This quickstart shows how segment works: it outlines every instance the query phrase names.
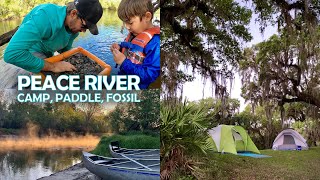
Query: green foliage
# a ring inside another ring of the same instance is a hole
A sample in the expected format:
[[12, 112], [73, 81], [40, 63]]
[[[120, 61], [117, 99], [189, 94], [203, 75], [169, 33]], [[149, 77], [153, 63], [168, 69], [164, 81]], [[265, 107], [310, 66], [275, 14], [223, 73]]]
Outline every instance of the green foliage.
[[145, 130], [147, 131], [131, 131], [119, 133], [121, 135], [129, 136], [132, 135], [145, 135], [154, 137], [158, 137], [160, 135], [160, 131], [151, 131]]
[[166, 80], [162, 82], [163, 92], [167, 93], [167, 98], [170, 99], [177, 95], [176, 92], [184, 82], [193, 80], [189, 75], [181, 71], [177, 71], [181, 65], [192, 68], [194, 72], [198, 72], [202, 77], [210, 79], [216, 85], [216, 89], [224, 91], [225, 84], [224, 80], [231, 77], [233, 73], [230, 68], [237, 65], [237, 61], [241, 58], [241, 52], [240, 41], [250, 41], [252, 37], [245, 26], [249, 24], [252, 12], [248, 9], [243, 7], [233, 0], [221, 1], [207, 1], [203, 0], [197, 1], [182, 1], [166, 0], [160, 2], [161, 8], [161, 56], [162, 78]]
[[108, 9], [113, 10], [115, 8], [116, 10], [119, 5], [121, 1], [122, 0], [101, 0], [100, 2], [102, 5], [102, 7]]
[[71, 132], [82, 133], [89, 132], [91, 133], [106, 132], [108, 124], [104, 119], [104, 116], [95, 114], [91, 119], [90, 122], [86, 122], [84, 114], [82, 109], [77, 108], [74, 104], [66, 103], [47, 104], [39, 105], [28, 103], [23, 103], [15, 102], [9, 103], [5, 101], [0, 102], [0, 128], [15, 129], [23, 129], [27, 128], [27, 124], [31, 123], [38, 126], [39, 131], [34, 133], [38, 133], [38, 135], [49, 135], [53, 132], [60, 134], [61, 133], [66, 133]]
[[3, 127], [6, 128], [12, 128], [17, 129], [25, 127], [28, 120], [28, 117], [29, 109], [33, 108], [31, 107], [33, 106], [27, 103], [20, 103], [16, 102], [18, 103], [13, 103], [9, 105], [7, 112], [8, 112], [5, 120], [4, 121]]
[[293, 125], [294, 129], [296, 130], [305, 137], [309, 146], [309, 147], [314, 146], [320, 146], [320, 121], [318, 121], [318, 119], [307, 118], [304, 122], [296, 121]]
[[106, 9], [115, 11], [119, 5], [121, 1], [122, 0], [111, 0], [113, 1], [107, 0], [103, 0], [105, 1], [100, 1], [102, 5], [102, 7]]
[[211, 120], [212, 124], [211, 128], [219, 124], [231, 124], [229, 125], [235, 124], [235, 123], [232, 117], [237, 113], [239, 112], [240, 104], [239, 100], [225, 97], [223, 100], [219, 99], [210, 98], [202, 99], [197, 102], [200, 106], [204, 106], [208, 108], [209, 109], [208, 114], [208, 116]]
[[178, 178], [178, 180], [195, 180], [196, 178], [190, 175], [186, 176], [183, 176]]
[[87, 103], [81, 103], [77, 104], [69, 103], [39, 104], [12, 102], [6, 101], [2, 97], [4, 93], [0, 93], [0, 128], [15, 129], [26, 129], [28, 123], [37, 126], [39, 131], [35, 133], [41, 136], [44, 135], [51, 135], [51, 133], [62, 134], [68, 134], [77, 133], [81, 134], [90, 133], [102, 133], [106, 132], [121, 133], [125, 133], [129, 131], [135, 131], [134, 134], [139, 131], [154, 137], [159, 136], [160, 120], [159, 113], [160, 115], [160, 91], [158, 88], [157, 90], [139, 91], [138, 97], [142, 101], [138, 103], [118, 103], [114, 110], [105, 115], [103, 111], [103, 107], [101, 104]]
[[92, 151], [94, 154], [98, 154], [104, 156], [111, 156], [110, 152], [109, 151], [109, 146], [110, 142], [115, 141], [119, 141], [121, 147], [127, 148], [138, 149], [159, 149], [160, 147], [160, 136], [151, 136], [144, 134], [140, 132], [131, 132], [131, 133], [123, 135], [103, 136], [100, 141], [96, 148]]
[[112, 111], [108, 116], [107, 114], [106, 118], [110, 123], [112, 127], [112, 131], [115, 133], [131, 131], [150, 131], [148, 130], [159, 132], [159, 121], [160, 108], [159, 110], [160, 104], [160, 92], [159, 88], [154, 90], [140, 91], [138, 96], [142, 102], [136, 103], [118, 103], [114, 111]]
[[276, 23], [278, 26], [278, 35], [274, 35], [265, 41], [255, 45], [251, 48], [245, 49], [243, 54], [243, 58], [240, 62], [240, 71], [242, 78], [242, 96], [254, 106], [265, 106], [268, 123], [268, 129], [271, 136], [273, 129], [272, 124], [273, 112], [277, 112], [281, 120], [282, 129], [289, 125], [291, 120], [300, 121], [304, 121], [308, 118], [317, 122], [319, 117], [320, 97], [319, 89], [320, 85], [320, 80], [319, 41], [320, 38], [319, 19], [320, 12], [318, 11], [319, 1], [305, 1], [301, 0], [293, 1], [253, 0], [253, 6], [259, 15], [258, 21], [260, 21], [262, 30], [267, 25]]
[[[4, 20], [16, 18], [25, 16], [31, 9], [40, 4], [49, 3], [51, 3], [61, 5], [65, 5], [69, 2], [71, 2], [74, 0], [6, 0], [4, 1], [0, 1], [0, 20]], [[100, 2], [103, 8], [106, 9], [112, 10], [116, 10], [120, 2], [120, 0], [100, 0]]]
[[281, 126], [281, 121], [279, 115], [279, 111], [274, 111], [272, 118], [271, 125], [270, 127], [268, 119], [265, 111], [265, 107], [261, 106], [256, 107], [254, 114], [253, 112], [252, 114], [251, 109], [248, 105], [247, 108], [243, 111], [241, 113], [237, 114], [232, 118], [235, 124], [241, 126], [245, 129], [246, 129], [249, 135], [259, 150], [260, 149], [264, 149], [271, 148], [272, 143], [278, 133], [280, 133], [282, 129]]
[[[308, 140], [309, 144], [315, 145], [320, 136], [317, 130], [317, 125], [319, 121], [320, 95], [319, 91], [320, 81], [319, 41], [320, 37], [319, 20], [319, 1], [305, 1], [301, 0], [293, 1], [277, 0], [279, 1], [267, 0], [253, 0], [253, 6], [256, 12], [259, 16], [258, 21], [260, 21], [262, 30], [269, 24], [278, 24], [278, 35], [273, 35], [267, 40], [245, 50], [243, 54], [243, 58], [240, 62], [240, 71], [242, 78], [242, 96], [251, 103], [253, 109], [258, 106], [263, 106], [265, 111], [265, 117], [267, 121], [263, 124], [266, 129], [262, 136], [268, 137], [264, 140], [268, 148], [271, 145], [273, 138], [278, 131], [278, 124], [280, 124], [282, 129], [291, 127], [292, 123], [298, 121], [303, 122], [307, 121], [304, 128], [299, 128]], [[265, 136], [264, 134], [270, 134]]]
[[19, 133], [17, 129], [12, 129], [0, 128], [0, 135], [19, 135]]
[[199, 171], [194, 171], [195, 169], [194, 161], [190, 160], [192, 156], [200, 154], [204, 155], [209, 151], [213, 150], [214, 146], [210, 140], [207, 131], [208, 126], [209, 128], [210, 121], [207, 115], [208, 110], [206, 107], [197, 105], [193, 103], [188, 103], [185, 101], [184, 103], [172, 105], [162, 104], [160, 113], [161, 123], [161, 167], [162, 165], [161, 173], [161, 177], [166, 179], [171, 177], [173, 172], [179, 169], [191, 173], [195, 176]]
[[7, 110], [6, 112], [7, 107], [5, 103], [1, 101], [0, 102], [0, 127], [2, 127], [4, 125], [5, 119], [7, 115]]

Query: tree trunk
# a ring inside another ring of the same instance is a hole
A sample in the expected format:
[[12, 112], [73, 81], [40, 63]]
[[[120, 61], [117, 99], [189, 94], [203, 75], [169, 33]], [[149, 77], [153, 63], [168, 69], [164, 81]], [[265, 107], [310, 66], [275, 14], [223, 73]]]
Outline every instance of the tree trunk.
[[273, 124], [272, 119], [273, 115], [272, 110], [272, 105], [271, 107], [268, 103], [268, 105], [266, 105], [265, 109], [266, 117], [268, 121], [267, 127], [267, 131], [266, 144], [265, 144], [267, 148], [273, 147], [272, 146], [273, 137], [272, 139], [273, 130]]
[[1, 35], [0, 38], [0, 46], [4, 45], [4, 44], [8, 43], [14, 34], [18, 29], [19, 26], [16, 27], [16, 28], [8, 32]]
[[284, 123], [285, 119], [285, 110], [282, 104], [280, 107], [281, 121], [281, 125], [282, 129], [285, 129], [285, 121]]

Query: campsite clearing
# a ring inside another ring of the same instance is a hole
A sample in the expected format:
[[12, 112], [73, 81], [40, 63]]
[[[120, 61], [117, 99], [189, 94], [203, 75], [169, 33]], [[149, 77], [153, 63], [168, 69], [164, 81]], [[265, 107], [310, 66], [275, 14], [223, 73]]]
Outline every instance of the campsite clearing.
[[207, 168], [206, 179], [210, 178], [221, 179], [251, 179], [249, 180], [259, 179], [319, 179], [320, 175], [319, 167], [320, 165], [320, 147], [312, 147], [308, 150], [300, 151], [284, 151], [264, 150], [260, 150], [261, 154], [272, 156], [271, 158], [263, 158], [259, 159], [255, 158], [239, 156], [231, 154], [224, 154], [216, 153], [208, 155], [208, 159], [205, 163]]

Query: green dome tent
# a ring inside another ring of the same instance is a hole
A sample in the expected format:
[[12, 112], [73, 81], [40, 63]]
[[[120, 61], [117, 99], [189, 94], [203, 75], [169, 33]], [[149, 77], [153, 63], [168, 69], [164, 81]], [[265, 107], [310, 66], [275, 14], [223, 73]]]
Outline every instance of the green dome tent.
[[208, 131], [214, 142], [216, 147], [217, 152], [228, 153], [237, 154], [237, 152], [251, 152], [260, 154], [260, 152], [255, 145], [243, 127], [239, 126], [227, 125], [220, 125]]

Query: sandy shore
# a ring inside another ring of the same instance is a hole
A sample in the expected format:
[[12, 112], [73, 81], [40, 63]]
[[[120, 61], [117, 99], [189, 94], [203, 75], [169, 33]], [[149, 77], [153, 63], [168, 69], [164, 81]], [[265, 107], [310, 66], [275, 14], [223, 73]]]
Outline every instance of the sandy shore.
[[66, 169], [55, 173], [49, 176], [43, 177], [37, 180], [101, 180], [100, 178], [90, 172], [84, 167], [83, 163], [78, 163]]

